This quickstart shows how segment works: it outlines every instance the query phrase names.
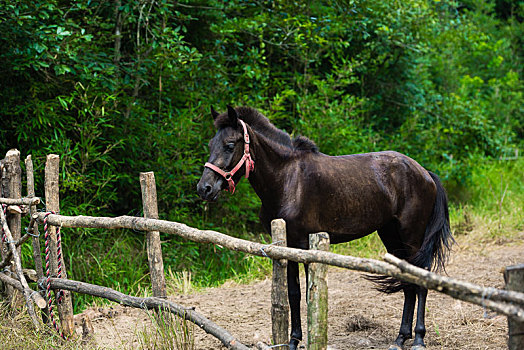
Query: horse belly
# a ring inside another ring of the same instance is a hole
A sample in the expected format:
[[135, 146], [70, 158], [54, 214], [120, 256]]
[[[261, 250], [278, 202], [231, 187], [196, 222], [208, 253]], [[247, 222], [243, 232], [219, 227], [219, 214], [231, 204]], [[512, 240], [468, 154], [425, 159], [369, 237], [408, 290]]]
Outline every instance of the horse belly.
[[382, 193], [374, 191], [366, 191], [374, 195], [357, 194], [353, 193], [344, 193], [343, 196], [335, 195], [318, 205], [316, 209], [309, 211], [318, 213], [316, 220], [317, 228], [318, 232], [328, 232], [332, 238], [333, 243], [345, 242], [360, 238], [370, 234], [382, 227], [392, 219], [392, 211], [391, 204], [388, 198]]
[[375, 231], [371, 231], [373, 232], [369, 232], [358, 234], [347, 234], [329, 233], [330, 241], [331, 244], [334, 244], [343, 243], [359, 239], [366, 236], [370, 234]]

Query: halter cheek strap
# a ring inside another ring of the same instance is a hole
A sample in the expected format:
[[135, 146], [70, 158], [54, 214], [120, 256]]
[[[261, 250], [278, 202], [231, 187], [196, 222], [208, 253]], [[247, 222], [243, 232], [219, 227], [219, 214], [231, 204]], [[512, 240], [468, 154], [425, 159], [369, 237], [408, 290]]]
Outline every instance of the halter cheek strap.
[[205, 163], [205, 167], [209, 168], [217, 173], [223, 177], [227, 181], [229, 186], [228, 191], [233, 194], [235, 191], [235, 184], [233, 180], [233, 176], [237, 173], [244, 163], [246, 163], [245, 169], [245, 178], [249, 178], [249, 173], [254, 170], [254, 162], [251, 156], [249, 151], [249, 147], [250, 141], [249, 136], [245, 122], [238, 118], [243, 128], [244, 138], [244, 152], [243, 156], [233, 169], [231, 171], [227, 172], [214, 165], [209, 162]]

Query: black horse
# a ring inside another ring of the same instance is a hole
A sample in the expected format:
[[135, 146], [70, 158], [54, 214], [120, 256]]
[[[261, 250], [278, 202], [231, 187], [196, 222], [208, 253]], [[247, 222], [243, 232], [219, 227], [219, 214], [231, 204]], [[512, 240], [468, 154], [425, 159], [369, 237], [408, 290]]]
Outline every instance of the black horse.
[[[269, 233], [272, 219], [281, 218], [286, 221], [288, 246], [307, 250], [309, 233], [328, 232], [332, 243], [346, 242], [363, 237], [377, 231], [388, 252], [417, 266], [429, 269], [443, 267], [453, 239], [450, 230], [446, 193], [438, 177], [405, 155], [391, 151], [339, 156], [330, 156], [320, 153], [314, 142], [304, 137], [291, 139], [289, 135], [272, 125], [267, 118], [252, 107], [228, 107], [227, 112], [220, 114], [211, 109], [217, 131], [209, 144], [210, 156], [197, 187], [198, 195], [205, 200], [216, 200], [222, 188], [232, 192], [244, 173], [262, 202], [260, 214], [261, 223]], [[401, 349], [406, 339], [412, 338], [412, 327], [416, 298], [418, 302], [413, 349], [424, 349], [425, 324], [424, 320], [427, 289], [388, 278], [377, 278], [383, 291], [392, 292], [403, 290], [405, 299], [399, 335], [390, 349]], [[295, 350], [302, 337], [300, 314], [300, 291], [298, 262], [288, 261], [288, 294], [291, 312], [291, 332], [289, 348]]]

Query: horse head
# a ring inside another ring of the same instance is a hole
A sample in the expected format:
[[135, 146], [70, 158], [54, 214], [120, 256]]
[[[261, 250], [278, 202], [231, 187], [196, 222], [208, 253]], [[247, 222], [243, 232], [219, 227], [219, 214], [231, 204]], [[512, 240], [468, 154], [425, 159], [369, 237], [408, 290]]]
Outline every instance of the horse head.
[[234, 193], [236, 184], [240, 181], [241, 175], [244, 172], [247, 179], [249, 172], [254, 170], [254, 163], [251, 157], [249, 147], [250, 141], [247, 126], [240, 118], [236, 110], [229, 105], [227, 112], [220, 114], [211, 107], [211, 113], [214, 120], [217, 131], [214, 137], [210, 140], [209, 145], [210, 155], [200, 180], [197, 185], [197, 191], [200, 197], [205, 200], [215, 201], [218, 197], [221, 190], [224, 189]]

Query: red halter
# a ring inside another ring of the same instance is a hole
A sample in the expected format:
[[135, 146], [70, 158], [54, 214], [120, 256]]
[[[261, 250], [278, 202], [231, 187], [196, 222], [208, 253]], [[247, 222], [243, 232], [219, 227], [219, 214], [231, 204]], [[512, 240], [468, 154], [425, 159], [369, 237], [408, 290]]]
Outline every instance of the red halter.
[[243, 128], [244, 136], [244, 152], [243, 156], [237, 164], [231, 171], [227, 172], [224, 171], [218, 167], [208, 162], [206, 162], [204, 166], [211, 169], [223, 177], [228, 182], [229, 186], [228, 191], [233, 194], [235, 191], [235, 184], [232, 178], [235, 174], [242, 166], [246, 162], [246, 167], [245, 178], [249, 178], [249, 173], [254, 170], [254, 162], [250, 155], [249, 148], [250, 141], [245, 122], [238, 118]]

